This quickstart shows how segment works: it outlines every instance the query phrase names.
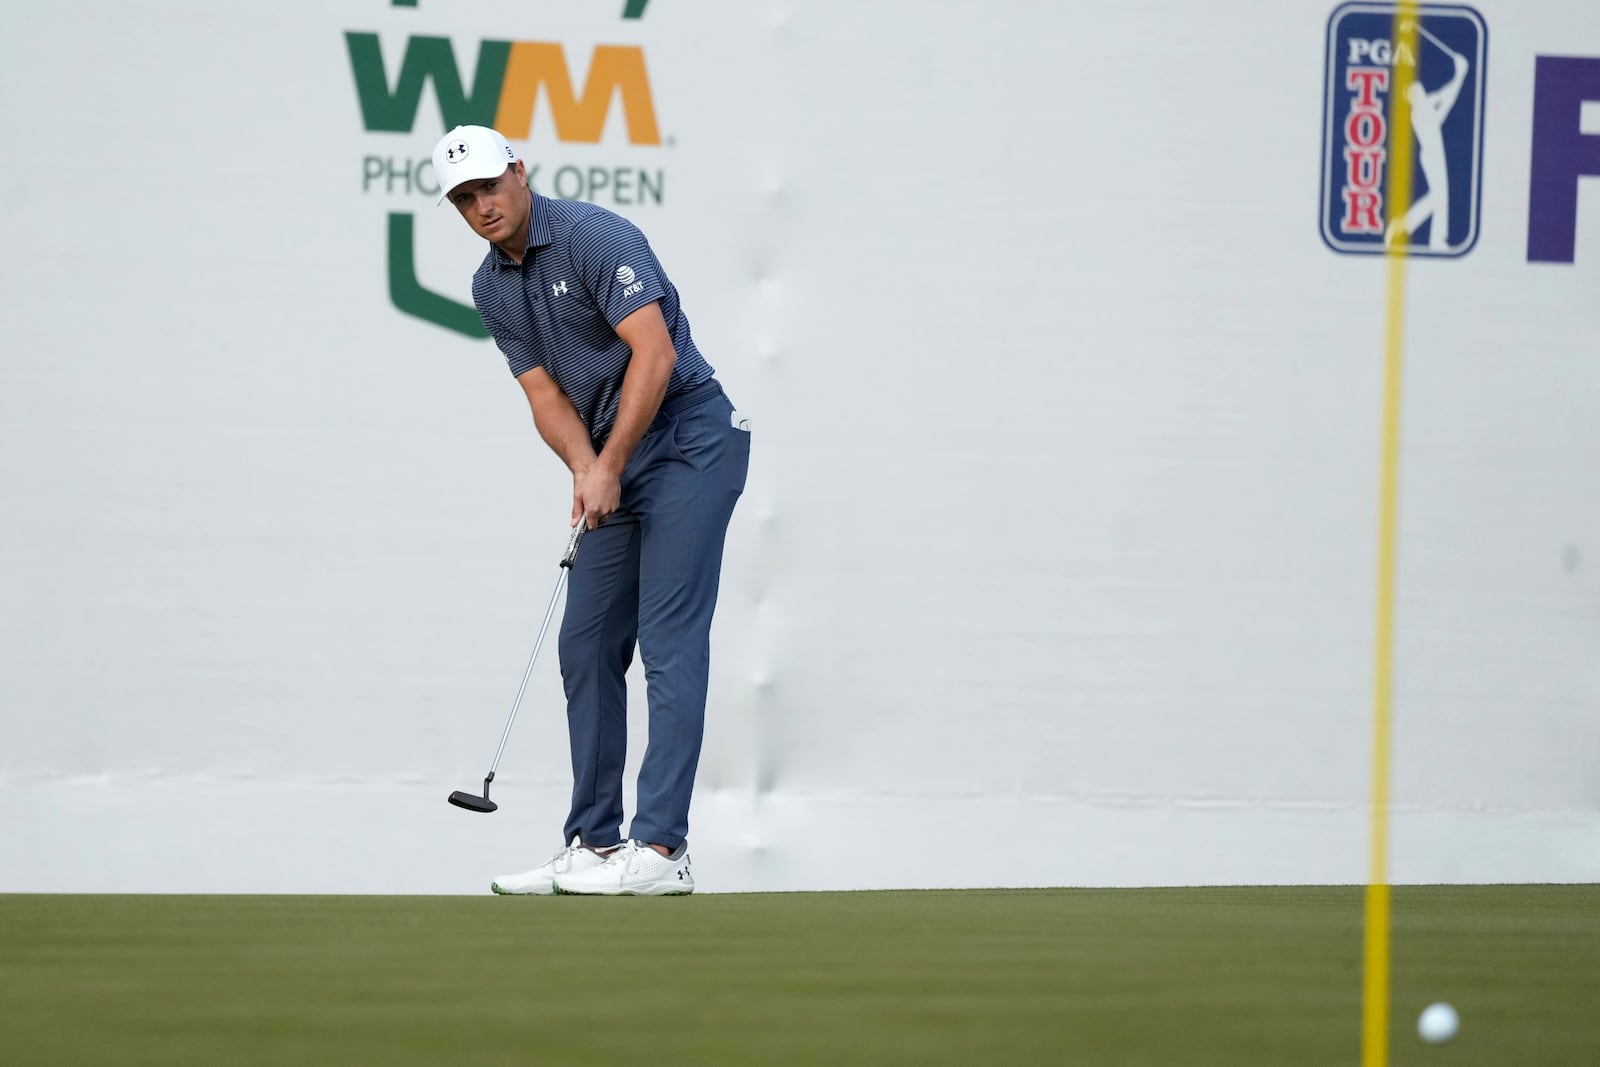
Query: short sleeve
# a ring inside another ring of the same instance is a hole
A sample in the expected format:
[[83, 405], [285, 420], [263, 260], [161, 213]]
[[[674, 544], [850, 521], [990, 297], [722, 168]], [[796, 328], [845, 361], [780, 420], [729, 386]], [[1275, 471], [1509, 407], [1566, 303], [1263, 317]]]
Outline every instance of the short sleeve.
[[495, 315], [487, 294], [479, 279], [475, 278], [473, 286], [474, 302], [483, 325], [493, 339], [505, 358], [511, 373], [514, 377], [542, 365], [536, 346], [527, 339], [514, 336]]
[[571, 236], [571, 251], [573, 262], [601, 313], [613, 329], [631, 313], [648, 304], [662, 299], [666, 294], [659, 265], [643, 233], [632, 223], [610, 212], [586, 218]]

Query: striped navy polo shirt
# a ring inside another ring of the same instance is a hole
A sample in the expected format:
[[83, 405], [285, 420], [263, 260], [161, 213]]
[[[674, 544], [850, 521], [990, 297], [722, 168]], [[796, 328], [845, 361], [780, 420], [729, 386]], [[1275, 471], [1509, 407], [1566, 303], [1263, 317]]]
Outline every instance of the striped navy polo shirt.
[[667, 398], [710, 380], [714, 371], [695, 346], [679, 297], [640, 229], [607, 209], [590, 203], [546, 198], [530, 191], [532, 201], [525, 256], [519, 266], [493, 244], [473, 279], [473, 298], [482, 321], [505, 356], [513, 376], [541, 366], [573, 403], [593, 439], [602, 442], [616, 420], [622, 382], [632, 350], [615, 332], [615, 326], [629, 314], [656, 300], [677, 353], [667, 388]]

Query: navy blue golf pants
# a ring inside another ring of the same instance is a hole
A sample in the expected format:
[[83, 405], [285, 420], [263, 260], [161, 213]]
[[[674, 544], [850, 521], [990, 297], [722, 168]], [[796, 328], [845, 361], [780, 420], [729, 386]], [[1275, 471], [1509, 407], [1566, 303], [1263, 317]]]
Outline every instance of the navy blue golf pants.
[[567, 702], [574, 786], [564, 838], [602, 847], [619, 843], [623, 811], [622, 777], [626, 755], [626, 675], [637, 643], [646, 673], [649, 738], [639, 773], [630, 838], [676, 848], [686, 839], [691, 796], [701, 748], [709, 672], [709, 633], [717, 598], [726, 530], [749, 469], [749, 431], [734, 426], [734, 409], [714, 379], [680, 396], [669, 397], [630, 458], [622, 475], [620, 506], [602, 526], [585, 534], [571, 572], [558, 649]]

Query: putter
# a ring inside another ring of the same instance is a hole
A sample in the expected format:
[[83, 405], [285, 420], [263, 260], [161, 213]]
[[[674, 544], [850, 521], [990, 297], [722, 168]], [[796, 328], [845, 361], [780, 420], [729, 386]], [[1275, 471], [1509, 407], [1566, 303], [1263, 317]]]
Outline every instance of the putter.
[[482, 796], [460, 791], [453, 791], [448, 798], [450, 804], [475, 812], [490, 813], [497, 810], [497, 804], [489, 798], [490, 787], [520, 705], [526, 687], [568, 572], [573, 565], [586, 523], [581, 520], [571, 531], [565, 554], [560, 562], [559, 576], [548, 605], [537, 637], [514, 700], [513, 707], [501, 735], [490, 770], [484, 780]]

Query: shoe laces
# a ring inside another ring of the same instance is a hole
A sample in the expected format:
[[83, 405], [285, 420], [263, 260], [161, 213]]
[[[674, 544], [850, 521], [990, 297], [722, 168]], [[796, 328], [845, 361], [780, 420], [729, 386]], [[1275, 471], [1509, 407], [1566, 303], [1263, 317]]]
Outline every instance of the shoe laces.
[[626, 872], [631, 873], [634, 868], [633, 862], [636, 849], [635, 843], [631, 841], [625, 841], [608, 853], [603, 855], [603, 867], [620, 867]]
[[563, 873], [571, 870], [575, 858], [578, 853], [587, 847], [578, 842], [568, 845], [557, 851], [549, 862], [553, 870], [557, 873]]
[[669, 857], [664, 857], [651, 845], [638, 841], [630, 840], [623, 849], [612, 855], [621, 855], [624, 850], [627, 854], [625, 862], [625, 871], [630, 874], [636, 873], [646, 863], [660, 862], [671, 865], [675, 862]]
[[628, 849], [629, 854], [626, 863], [626, 869], [629, 874], [636, 873], [644, 861], [656, 854], [650, 846], [636, 841], [630, 841]]
[[555, 853], [550, 860], [550, 865], [555, 873], [563, 873], [570, 869], [574, 853], [578, 846], [574, 845], [567, 845]]

